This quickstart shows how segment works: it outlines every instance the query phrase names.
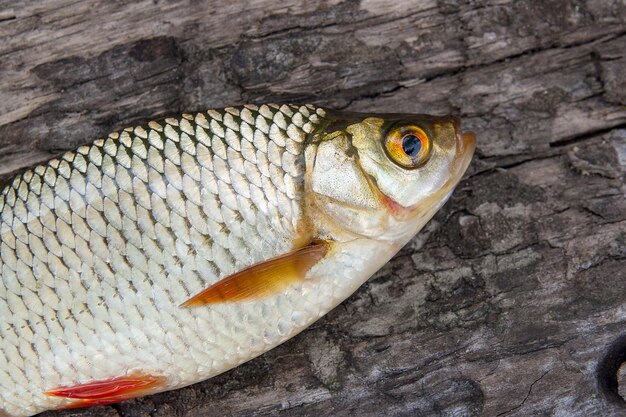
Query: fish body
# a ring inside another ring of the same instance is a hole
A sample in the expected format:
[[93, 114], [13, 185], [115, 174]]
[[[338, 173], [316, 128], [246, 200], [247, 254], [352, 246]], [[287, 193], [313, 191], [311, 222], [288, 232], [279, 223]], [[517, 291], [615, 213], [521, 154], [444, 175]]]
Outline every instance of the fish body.
[[105, 404], [185, 386], [224, 372], [291, 338], [345, 299], [382, 266], [432, 217], [450, 195], [469, 163], [474, 147], [473, 136], [461, 133], [456, 119], [448, 117], [344, 114], [308, 105], [250, 105], [171, 118], [115, 133], [16, 176], [0, 194], [0, 416], [21, 417], [48, 410]]

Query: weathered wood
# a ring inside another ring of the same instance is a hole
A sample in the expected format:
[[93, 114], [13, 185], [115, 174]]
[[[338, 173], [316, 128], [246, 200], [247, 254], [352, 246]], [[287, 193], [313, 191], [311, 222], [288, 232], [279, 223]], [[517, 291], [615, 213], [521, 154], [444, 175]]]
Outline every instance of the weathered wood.
[[477, 158], [451, 200], [419, 236], [349, 300], [300, 336], [255, 360], [215, 379], [183, 389], [114, 406], [78, 412], [45, 414], [92, 416], [350, 415], [369, 416], [626, 415], [624, 370], [618, 387], [618, 368], [626, 358], [626, 213], [624, 173], [626, 162], [626, 5], [619, 1], [511, 1], [457, 2], [345, 1], [217, 2], [57, 0], [16, 2], [1, 0], [0, 15], [0, 174], [6, 174], [119, 128], [162, 115], [247, 102], [296, 101], [361, 111], [390, 111], [461, 114], [467, 127], [479, 133]]

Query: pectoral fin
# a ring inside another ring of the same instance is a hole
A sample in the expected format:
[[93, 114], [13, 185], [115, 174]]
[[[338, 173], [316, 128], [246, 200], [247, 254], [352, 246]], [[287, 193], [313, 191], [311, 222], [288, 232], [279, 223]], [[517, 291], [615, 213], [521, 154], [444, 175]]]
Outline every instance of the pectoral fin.
[[286, 254], [249, 267], [225, 278], [212, 285], [182, 304], [182, 307], [195, 307], [224, 302], [243, 301], [265, 296], [276, 293], [293, 283], [303, 280], [307, 272], [326, 255], [330, 247], [329, 243], [320, 241], [300, 249], [295, 250]]

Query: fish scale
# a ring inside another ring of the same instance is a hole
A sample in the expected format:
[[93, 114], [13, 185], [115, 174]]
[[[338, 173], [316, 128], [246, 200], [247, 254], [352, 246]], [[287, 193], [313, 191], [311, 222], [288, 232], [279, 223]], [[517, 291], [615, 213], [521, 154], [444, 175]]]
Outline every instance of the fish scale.
[[[97, 380], [123, 374], [143, 363], [142, 372], [168, 373], [168, 388], [185, 385], [215, 374], [286, 339], [292, 325], [295, 297], [279, 297], [260, 302], [267, 313], [254, 317], [253, 306], [232, 304], [202, 311], [178, 308], [181, 303], [218, 279], [250, 265], [291, 250], [302, 215], [302, 192], [304, 171], [303, 142], [324, 116], [324, 111], [313, 106], [265, 105], [230, 108], [173, 118], [113, 134], [19, 175], [0, 193], [0, 268], [2, 275], [0, 293], [0, 414], [21, 416], [67, 405], [72, 401], [43, 395], [46, 390], [67, 384]], [[329, 298], [310, 305], [324, 305], [335, 301]], [[294, 318], [305, 324], [301, 313]]]

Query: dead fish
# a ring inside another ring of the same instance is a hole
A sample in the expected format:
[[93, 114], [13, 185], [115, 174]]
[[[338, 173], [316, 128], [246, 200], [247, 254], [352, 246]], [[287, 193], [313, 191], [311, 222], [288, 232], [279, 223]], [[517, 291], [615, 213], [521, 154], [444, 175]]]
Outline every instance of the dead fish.
[[184, 115], [114, 133], [16, 176], [0, 193], [0, 416], [29, 416], [45, 410], [102, 405], [178, 388], [210, 378], [257, 356], [294, 336], [348, 297], [408, 242], [447, 200], [471, 161], [475, 145], [474, 134], [461, 132], [458, 118], [403, 114], [348, 114], [309, 105], [245, 105]]

